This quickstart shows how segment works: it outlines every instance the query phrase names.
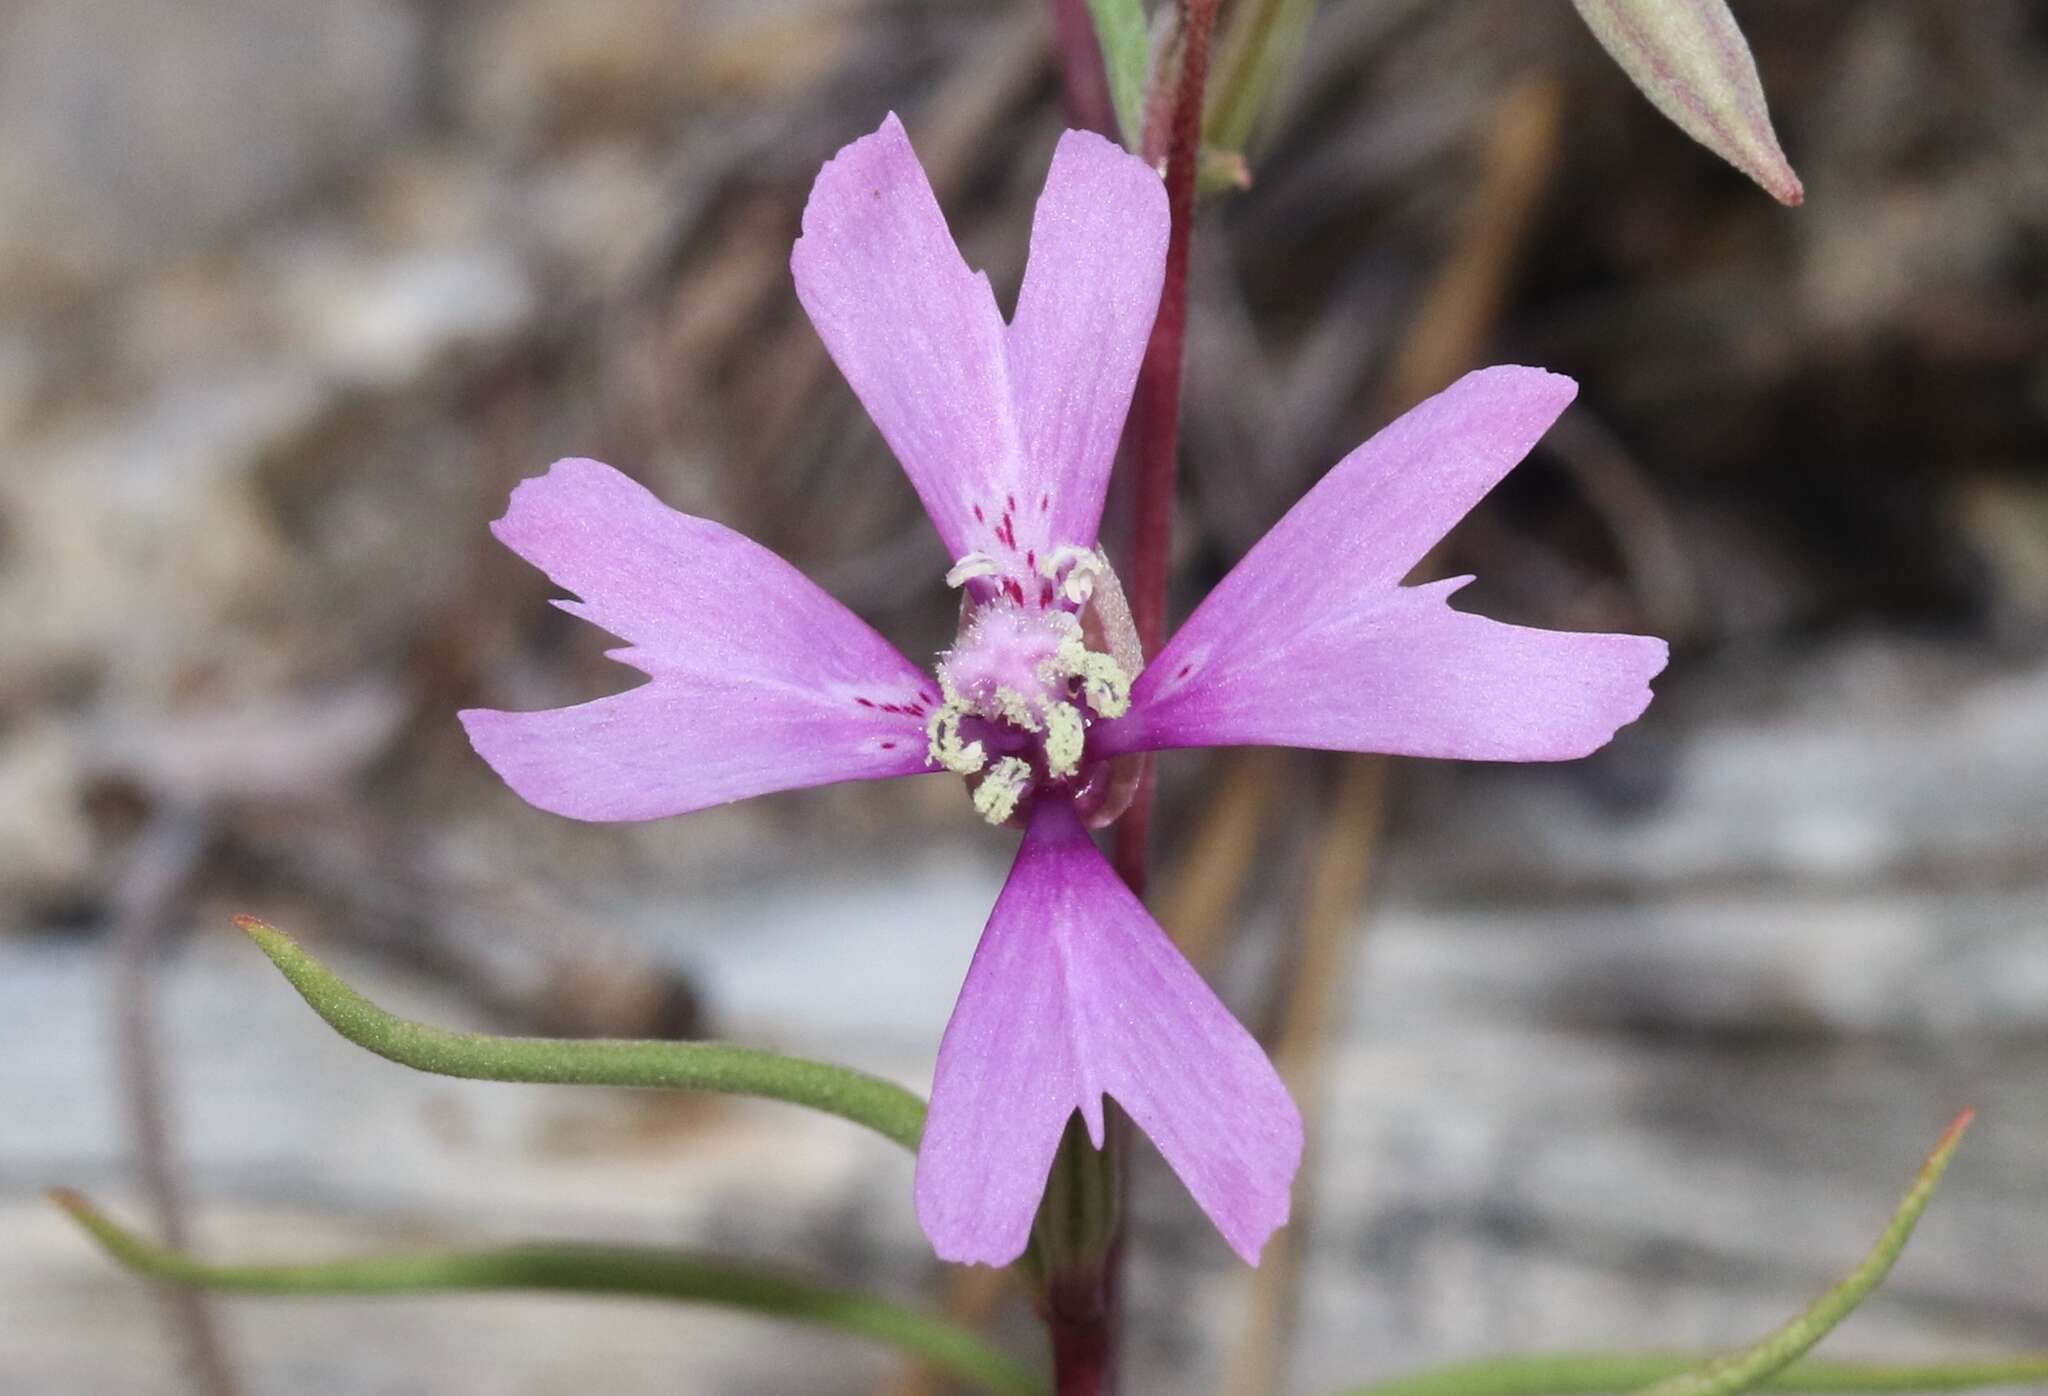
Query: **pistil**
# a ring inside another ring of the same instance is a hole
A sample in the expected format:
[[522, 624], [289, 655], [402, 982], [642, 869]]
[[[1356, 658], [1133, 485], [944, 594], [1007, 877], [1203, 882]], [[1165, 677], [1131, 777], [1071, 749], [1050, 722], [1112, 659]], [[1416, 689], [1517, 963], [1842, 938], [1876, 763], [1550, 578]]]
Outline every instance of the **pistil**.
[[[1042, 597], [1025, 603], [1015, 599], [1020, 587], [998, 586], [994, 598], [969, 603], [955, 647], [941, 655], [936, 671], [944, 701], [928, 720], [929, 758], [934, 765], [971, 779], [975, 809], [993, 824], [1011, 820], [1040, 782], [1074, 782], [1084, 777], [1088, 728], [1094, 720], [1117, 717], [1128, 711], [1132, 677], [1118, 657], [1089, 646], [1105, 630], [1089, 609], [1100, 597], [1121, 595], [1099, 551], [1061, 546], [1033, 564], [1045, 584]], [[976, 554], [960, 559], [947, 578], [956, 586], [1004, 575], [996, 559]]]

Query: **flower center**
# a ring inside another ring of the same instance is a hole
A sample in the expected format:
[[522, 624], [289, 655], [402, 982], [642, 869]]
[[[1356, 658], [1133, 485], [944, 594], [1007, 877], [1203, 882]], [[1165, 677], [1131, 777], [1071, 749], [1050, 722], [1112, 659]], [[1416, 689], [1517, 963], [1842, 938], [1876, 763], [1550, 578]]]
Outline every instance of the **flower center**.
[[1038, 785], [1075, 783], [1083, 774], [1089, 725], [1127, 712], [1136, 665], [1134, 652], [1113, 655], [1119, 630], [1129, 627], [1119, 588], [1100, 553], [1063, 547], [1036, 565], [1040, 575], [1024, 586], [992, 559], [969, 555], [948, 574], [949, 585], [960, 586], [985, 579], [993, 585], [969, 589], [955, 646], [941, 654], [935, 670], [944, 701], [928, 721], [929, 760], [970, 780], [976, 810], [992, 824], [1007, 823]]

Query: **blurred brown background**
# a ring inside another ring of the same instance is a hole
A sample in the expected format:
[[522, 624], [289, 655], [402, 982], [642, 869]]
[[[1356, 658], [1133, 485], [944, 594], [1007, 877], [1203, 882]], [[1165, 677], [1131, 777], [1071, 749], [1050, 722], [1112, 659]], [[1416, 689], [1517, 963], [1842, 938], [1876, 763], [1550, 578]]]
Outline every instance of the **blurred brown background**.
[[[648, 826], [581, 827], [525, 808], [468, 753], [452, 715], [460, 705], [554, 706], [633, 681], [485, 531], [512, 484], [563, 453], [594, 454], [782, 551], [916, 656], [946, 641], [945, 557], [790, 293], [786, 252], [816, 166], [892, 108], [902, 112], [967, 254], [1010, 295], [1061, 109], [1041, 6], [947, 0], [16, 0], [0, 9], [0, 1391], [173, 1393], [199, 1321], [244, 1392], [419, 1393], [938, 1391], [885, 1353], [719, 1314], [530, 1299], [235, 1303], [168, 1314], [53, 1215], [39, 1189], [72, 1182], [140, 1221], [169, 1186], [205, 1250], [276, 1257], [509, 1236], [617, 1237], [713, 1246], [948, 1304], [1024, 1347], [1036, 1340], [1017, 1300], [941, 1274], [910, 1218], [908, 1160], [839, 1124], [741, 1104], [453, 1083], [405, 1074], [335, 1040], [225, 925], [235, 911], [278, 920], [395, 1008], [503, 1031], [726, 1034], [855, 1062], [919, 1085], [1010, 848], [943, 779], [797, 794]], [[1467, 604], [1507, 619], [1670, 635], [1677, 655], [1647, 719], [1571, 768], [1346, 767], [1304, 756], [1167, 758], [1157, 906], [1315, 1103], [1302, 1224], [1257, 1280], [1237, 1266], [1161, 1168], [1140, 1170], [1131, 1294], [1133, 1392], [1307, 1390], [1489, 1349], [1726, 1345], [1787, 1314], [1862, 1251], [1938, 1128], [1965, 1103], [1985, 1113], [1908, 1260], [1832, 1350], [1920, 1355], [2048, 1340], [2048, 11], [2020, 0], [1783, 0], [1739, 6], [1808, 205], [1783, 211], [1655, 116], [1560, 2], [1342, 0], [1327, 7], [1245, 193], [1207, 211], [1199, 231], [1187, 411], [1181, 608], [1399, 399], [1471, 359], [1537, 362], [1580, 379], [1580, 405], [1452, 541], [1443, 568], [1479, 572]]]

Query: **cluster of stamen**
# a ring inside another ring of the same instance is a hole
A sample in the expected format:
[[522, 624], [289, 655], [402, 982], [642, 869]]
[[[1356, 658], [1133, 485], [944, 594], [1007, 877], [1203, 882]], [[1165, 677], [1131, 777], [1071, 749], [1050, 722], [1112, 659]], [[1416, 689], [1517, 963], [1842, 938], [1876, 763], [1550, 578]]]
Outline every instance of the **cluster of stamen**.
[[1027, 590], [996, 559], [976, 553], [960, 560], [946, 578], [956, 588], [982, 581], [985, 598], [969, 597], [956, 645], [941, 656], [936, 673], [944, 701], [928, 719], [929, 760], [970, 780], [976, 811], [993, 824], [1008, 822], [1037, 783], [1071, 781], [1082, 772], [1088, 727], [1093, 721], [1121, 716], [1129, 707], [1132, 674], [1115, 656], [1091, 647], [1083, 615], [1107, 569], [1099, 553], [1065, 546], [1033, 561], [1039, 584]]

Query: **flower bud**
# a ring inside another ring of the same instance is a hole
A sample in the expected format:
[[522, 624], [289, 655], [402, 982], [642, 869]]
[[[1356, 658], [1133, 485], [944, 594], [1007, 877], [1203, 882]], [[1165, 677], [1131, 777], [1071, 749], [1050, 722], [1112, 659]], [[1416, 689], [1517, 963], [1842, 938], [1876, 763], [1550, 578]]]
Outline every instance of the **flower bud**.
[[1803, 189], [1776, 139], [1751, 51], [1724, 0], [1573, 0], [1579, 13], [1636, 86], [1688, 135], [1744, 172], [1781, 203], [1791, 206], [1803, 202]]

